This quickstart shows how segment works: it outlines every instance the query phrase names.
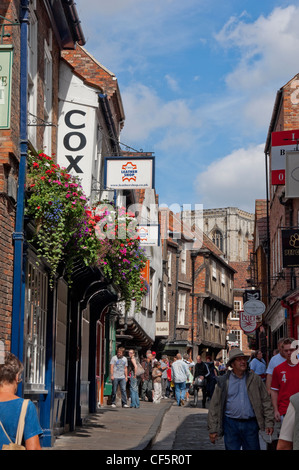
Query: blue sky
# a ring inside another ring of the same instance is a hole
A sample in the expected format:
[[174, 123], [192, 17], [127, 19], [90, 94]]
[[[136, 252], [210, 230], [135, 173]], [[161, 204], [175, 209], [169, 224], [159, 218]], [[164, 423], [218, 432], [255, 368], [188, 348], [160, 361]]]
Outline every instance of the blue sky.
[[85, 47], [95, 58], [117, 76], [127, 119], [119, 140], [134, 149], [154, 152], [156, 164], [156, 190], [162, 205], [203, 204], [204, 208], [235, 206], [253, 213], [255, 199], [265, 198], [265, 160], [263, 151], [277, 90], [290, 80], [299, 70], [299, 1], [252, 0], [106, 0], [75, 0], [87, 42]]

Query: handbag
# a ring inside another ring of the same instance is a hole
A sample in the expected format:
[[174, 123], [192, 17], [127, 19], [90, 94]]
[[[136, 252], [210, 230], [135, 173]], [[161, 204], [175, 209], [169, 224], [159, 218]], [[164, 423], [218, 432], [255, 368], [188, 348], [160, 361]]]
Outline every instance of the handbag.
[[206, 378], [202, 379], [201, 379], [198, 377], [195, 378], [195, 382], [194, 384], [197, 388], [201, 388], [205, 386], [206, 386]]
[[136, 375], [137, 377], [142, 375], [145, 372], [144, 369], [139, 362], [140, 361], [136, 361], [137, 365], [137, 370]]
[[21, 444], [23, 437], [24, 428], [25, 422], [25, 417], [29, 400], [27, 399], [23, 401], [23, 402], [19, 419], [17, 431], [16, 435], [16, 439], [15, 443], [12, 442], [5, 429], [1, 421], [0, 420], [0, 424], [5, 434], [10, 442], [9, 444], [3, 444], [2, 449], [3, 450], [26, 450], [26, 448], [22, 445]]

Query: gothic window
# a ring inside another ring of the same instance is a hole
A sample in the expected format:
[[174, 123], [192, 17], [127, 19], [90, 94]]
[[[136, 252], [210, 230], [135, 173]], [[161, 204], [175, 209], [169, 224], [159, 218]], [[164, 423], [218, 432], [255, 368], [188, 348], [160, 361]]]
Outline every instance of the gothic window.
[[215, 245], [222, 251], [223, 251], [223, 236], [220, 230], [214, 230], [213, 234], [212, 235], [212, 239]]

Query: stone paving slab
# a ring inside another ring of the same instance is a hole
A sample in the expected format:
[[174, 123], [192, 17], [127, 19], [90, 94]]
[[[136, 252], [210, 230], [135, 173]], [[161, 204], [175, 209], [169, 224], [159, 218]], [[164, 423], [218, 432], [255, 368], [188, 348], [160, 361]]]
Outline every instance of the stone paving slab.
[[178, 406], [174, 403], [173, 405], [163, 418], [161, 428], [152, 446], [152, 449], [161, 451], [165, 450], [182, 450], [186, 451], [205, 450], [224, 450], [223, 438], [216, 441], [215, 446], [210, 442], [207, 427], [207, 418], [208, 410], [200, 407], [194, 408], [191, 401], [183, 406]]
[[172, 400], [161, 400], [161, 404], [157, 404], [146, 402], [140, 402], [140, 409], [116, 407], [115, 409], [108, 405], [99, 409], [98, 412], [90, 416], [88, 420], [82, 427], [78, 428], [73, 432], [64, 434], [56, 438], [54, 446], [50, 450], [142, 450], [148, 448], [159, 430], [164, 415], [172, 405]]

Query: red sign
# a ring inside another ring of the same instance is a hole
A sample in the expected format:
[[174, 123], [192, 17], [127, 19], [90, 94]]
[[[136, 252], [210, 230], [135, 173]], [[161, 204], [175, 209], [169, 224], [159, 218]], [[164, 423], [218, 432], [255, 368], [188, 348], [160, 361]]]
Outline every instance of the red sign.
[[246, 314], [243, 310], [239, 312], [240, 316], [240, 326], [243, 331], [248, 334], [251, 333], [257, 329], [257, 317], [255, 316]]
[[290, 130], [284, 131], [272, 132], [271, 149], [271, 181], [272, 185], [285, 185], [286, 152], [291, 151], [295, 151], [297, 147], [297, 143], [299, 142], [299, 130]]

